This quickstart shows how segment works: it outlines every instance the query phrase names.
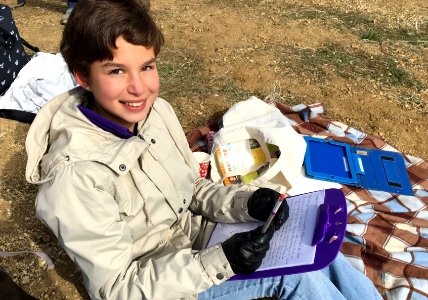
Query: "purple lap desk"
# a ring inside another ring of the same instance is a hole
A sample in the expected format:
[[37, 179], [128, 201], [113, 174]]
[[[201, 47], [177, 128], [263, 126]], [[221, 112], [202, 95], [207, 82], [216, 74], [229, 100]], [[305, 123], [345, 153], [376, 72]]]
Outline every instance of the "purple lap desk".
[[339, 252], [345, 233], [347, 221], [346, 199], [343, 193], [340, 189], [325, 189], [324, 203], [319, 206], [318, 211], [317, 225], [314, 232], [312, 245], [316, 245], [316, 249], [314, 263], [306, 265], [302, 265], [257, 271], [251, 274], [245, 275], [236, 275], [230, 278], [230, 280], [240, 280], [279, 276], [308, 272], [323, 269], [333, 262]]

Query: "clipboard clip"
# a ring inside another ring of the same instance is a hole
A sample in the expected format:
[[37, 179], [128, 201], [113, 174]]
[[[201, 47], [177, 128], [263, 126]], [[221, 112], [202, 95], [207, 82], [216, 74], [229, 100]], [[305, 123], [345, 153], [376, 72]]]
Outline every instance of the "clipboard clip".
[[[337, 220], [336, 214], [346, 214], [346, 210], [342, 206], [336, 207], [334, 206], [330, 208], [329, 204], [324, 203], [319, 206], [318, 211], [318, 216], [314, 233], [312, 242], [312, 246], [317, 245], [325, 241], [327, 243], [331, 243], [341, 238], [342, 234], [337, 233], [337, 228], [342, 226], [343, 223], [340, 221], [336, 221], [332, 225], [330, 221]], [[331, 228], [329, 231], [329, 226]]]
[[318, 216], [312, 242], [312, 246], [316, 245], [323, 241], [324, 240], [329, 222], [329, 205], [325, 203], [324, 203], [319, 206], [318, 212]]

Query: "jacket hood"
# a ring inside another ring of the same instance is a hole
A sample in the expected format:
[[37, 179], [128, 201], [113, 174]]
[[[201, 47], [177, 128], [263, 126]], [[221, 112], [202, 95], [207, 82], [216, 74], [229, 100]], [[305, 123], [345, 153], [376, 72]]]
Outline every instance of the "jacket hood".
[[[130, 140], [139, 139], [135, 137], [128, 139], [121, 139], [108, 132], [101, 129], [95, 125], [84, 116], [77, 107], [81, 102], [81, 97], [85, 91], [78, 87], [54, 98], [46, 103], [36, 116], [28, 132], [25, 145], [27, 153], [26, 180], [31, 183], [42, 183], [49, 180], [54, 169], [60, 164], [68, 164], [83, 161], [95, 161], [107, 165], [119, 174], [127, 173], [130, 168], [122, 168], [122, 164], [134, 164], [146, 147], [131, 147]], [[143, 144], [147, 142], [141, 141]]]

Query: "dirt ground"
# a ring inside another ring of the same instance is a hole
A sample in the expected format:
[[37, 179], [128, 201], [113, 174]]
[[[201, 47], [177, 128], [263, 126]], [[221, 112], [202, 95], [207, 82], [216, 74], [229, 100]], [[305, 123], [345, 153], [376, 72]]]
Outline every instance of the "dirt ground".
[[[347, 124], [365, 132], [382, 138], [404, 153], [428, 159], [428, 2], [417, 0], [375, 0], [371, 1], [319, 0], [153, 0], [151, 5], [154, 14], [164, 32], [166, 44], [159, 57], [159, 66], [162, 79], [161, 96], [172, 103], [186, 131], [208, 122], [223, 112], [235, 102], [243, 100], [253, 94], [263, 99], [268, 96], [289, 105], [320, 102], [325, 103], [327, 117]], [[37, 188], [24, 182], [26, 158], [24, 143], [29, 125], [0, 118], [0, 251], [38, 250], [47, 253], [57, 266], [52, 270], [47, 270], [43, 261], [32, 254], [0, 259], [0, 263], [27, 292], [39, 299], [88, 299], [79, 272], [59, 246], [55, 237], [35, 218], [34, 201]], [[21, 35], [44, 52], [57, 53], [62, 30], [59, 20], [66, 8], [65, 2], [60, 0], [27, 0], [24, 6], [12, 11]]]

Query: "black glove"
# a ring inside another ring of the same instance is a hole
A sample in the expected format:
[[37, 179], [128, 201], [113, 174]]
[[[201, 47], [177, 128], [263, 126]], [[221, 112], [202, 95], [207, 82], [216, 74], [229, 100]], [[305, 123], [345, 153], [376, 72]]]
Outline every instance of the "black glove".
[[262, 227], [259, 227], [251, 231], [238, 233], [234, 235], [222, 243], [222, 247], [227, 259], [230, 263], [231, 267], [235, 274], [248, 274], [253, 272], [259, 268], [269, 248], [269, 243], [273, 236], [274, 232], [274, 228], [271, 225], [265, 233], [261, 233]]
[[[261, 188], [257, 190], [249, 197], [247, 205], [249, 215], [254, 218], [261, 221], [266, 221], [271, 213], [280, 195], [279, 193], [271, 189], [267, 188]], [[287, 204], [286, 199], [284, 199], [274, 218], [272, 224], [276, 231], [285, 223], [289, 216], [289, 208]]]

